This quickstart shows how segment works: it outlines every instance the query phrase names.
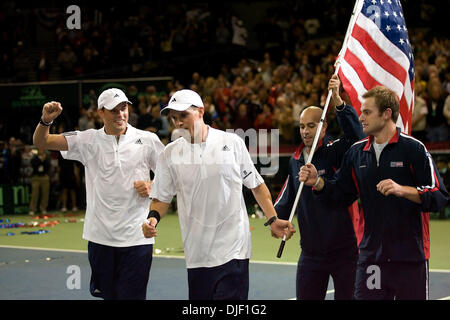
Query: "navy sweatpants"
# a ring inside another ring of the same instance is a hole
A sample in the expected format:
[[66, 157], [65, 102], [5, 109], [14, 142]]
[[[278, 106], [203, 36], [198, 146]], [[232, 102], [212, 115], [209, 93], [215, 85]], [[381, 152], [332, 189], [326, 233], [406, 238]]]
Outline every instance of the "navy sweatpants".
[[188, 269], [189, 300], [248, 300], [249, 282], [249, 259], [240, 260], [234, 259], [222, 265], [208, 268], [192, 268]]
[[353, 300], [357, 257], [348, 258], [328, 259], [321, 262], [302, 253], [300, 256], [297, 268], [297, 281], [296, 286], [297, 300], [324, 300], [325, 298], [330, 275], [332, 277], [335, 291], [334, 296], [335, 300]]
[[364, 263], [358, 263], [355, 287], [355, 298], [359, 300], [427, 300], [429, 292], [429, 274], [428, 261], [420, 262], [386, 262], [378, 264]]
[[128, 247], [113, 247], [90, 242], [88, 244], [88, 256], [91, 267], [90, 291], [93, 296], [102, 298], [106, 300], [145, 300], [150, 271], [152, 260], [153, 245], [143, 245]]

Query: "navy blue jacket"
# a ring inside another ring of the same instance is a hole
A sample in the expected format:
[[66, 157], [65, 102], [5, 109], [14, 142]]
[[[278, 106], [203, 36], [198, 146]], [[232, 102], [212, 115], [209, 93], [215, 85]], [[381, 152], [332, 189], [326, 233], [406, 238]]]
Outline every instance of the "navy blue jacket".
[[[354, 224], [358, 225], [358, 210], [357, 203], [338, 206], [330, 206], [325, 202], [317, 201], [312, 194], [312, 188], [304, 185], [298, 204], [296, 213], [301, 237], [300, 242], [302, 253], [319, 260], [341, 257], [357, 258], [357, 246], [355, 237]], [[364, 137], [358, 117], [352, 106], [346, 105], [337, 109], [337, 119], [344, 132], [344, 137], [340, 139], [326, 143], [327, 137], [319, 142], [313, 157], [312, 161], [321, 176], [331, 178], [339, 167], [344, 154], [353, 143]], [[278, 216], [283, 219], [288, 219], [300, 184], [298, 180], [298, 172], [305, 163], [303, 152], [304, 144], [301, 144], [289, 161], [289, 174], [274, 206]]]
[[[325, 181], [324, 189], [320, 192], [314, 191], [324, 201], [330, 201], [337, 205], [347, 205], [360, 198], [362, 209], [360, 215], [360, 223], [362, 235], [362, 240], [359, 246], [361, 262], [376, 263], [391, 261], [423, 261], [429, 258], [430, 253], [429, 220], [429, 211], [437, 211], [448, 202], [449, 196], [435, 164], [431, 156], [421, 142], [403, 133], [397, 127], [397, 132], [390, 140], [381, 153], [378, 165], [372, 144], [373, 136], [368, 137], [354, 144], [345, 155], [341, 166], [333, 180]], [[401, 185], [416, 187], [419, 192], [422, 203], [417, 204], [409, 200], [391, 195], [385, 196], [377, 191], [376, 184], [385, 179], [390, 179]]]

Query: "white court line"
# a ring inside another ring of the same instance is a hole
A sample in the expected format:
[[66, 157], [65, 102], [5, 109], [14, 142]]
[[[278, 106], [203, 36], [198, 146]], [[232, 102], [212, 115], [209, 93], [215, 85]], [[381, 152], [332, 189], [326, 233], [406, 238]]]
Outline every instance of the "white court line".
[[[71, 252], [76, 253], [87, 253], [87, 250], [64, 249], [54, 248], [33, 247], [19, 246], [4, 245], [0, 245], [0, 248], [24, 249], [34, 250], [51, 251]], [[250, 260], [250, 263], [261, 264], [284, 265], [290, 265], [294, 266], [297, 265], [297, 262], [283, 262], [256, 260]], [[159, 257], [171, 259], [185, 259], [185, 256], [181, 256], [163, 255], [153, 254], [153, 257]], [[439, 273], [450, 273], [450, 269], [429, 269], [430, 272]]]
[[4, 245], [0, 245], [0, 248], [4, 248], [21, 249], [33, 250], [44, 251], [58, 251], [62, 252], [81, 253], [87, 253], [87, 250], [82, 250], [68, 249], [48, 248], [34, 247], [16, 246]]
[[450, 300], [450, 296], [446, 296], [448, 297], [444, 297], [436, 300]]
[[[333, 288], [332, 290], [328, 290], [326, 293], [327, 295], [333, 293], [334, 293], [335, 290]], [[290, 300], [297, 300], [294, 296], [294, 298], [287, 299]]]

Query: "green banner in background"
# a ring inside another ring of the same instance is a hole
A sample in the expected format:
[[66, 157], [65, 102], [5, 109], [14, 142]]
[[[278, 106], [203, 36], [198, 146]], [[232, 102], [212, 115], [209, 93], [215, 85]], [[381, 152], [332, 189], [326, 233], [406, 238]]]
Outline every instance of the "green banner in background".
[[21, 214], [27, 214], [29, 211], [29, 205], [31, 197], [30, 185], [20, 184], [15, 185], [0, 185], [0, 215]]

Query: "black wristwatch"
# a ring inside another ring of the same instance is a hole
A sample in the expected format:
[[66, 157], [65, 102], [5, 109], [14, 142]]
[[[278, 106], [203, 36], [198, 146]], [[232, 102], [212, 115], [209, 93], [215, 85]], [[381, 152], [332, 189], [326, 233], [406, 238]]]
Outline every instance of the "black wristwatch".
[[41, 125], [49, 127], [53, 122], [53, 119], [52, 121], [48, 123], [44, 121], [42, 117], [41, 117], [39, 122]]
[[152, 217], [153, 217], [157, 220], [157, 224], [154, 226], [156, 227], [160, 220], [160, 216], [159, 212], [155, 210], [151, 210], [148, 215], [147, 218], [148, 219]]
[[268, 226], [272, 224], [276, 219], [277, 219], [279, 218], [275, 215], [276, 216], [273, 216], [268, 220], [264, 223], [264, 226]]

